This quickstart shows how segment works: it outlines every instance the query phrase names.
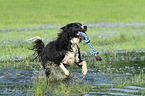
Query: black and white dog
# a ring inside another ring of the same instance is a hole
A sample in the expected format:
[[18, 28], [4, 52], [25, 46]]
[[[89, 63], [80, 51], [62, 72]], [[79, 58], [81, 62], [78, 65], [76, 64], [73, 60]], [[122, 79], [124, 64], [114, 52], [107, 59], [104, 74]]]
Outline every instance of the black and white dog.
[[46, 76], [49, 77], [49, 76], [51, 72], [49, 65], [50, 67], [53, 63], [54, 64], [58, 66], [62, 69], [66, 76], [64, 77], [68, 77], [70, 74], [68, 70], [67, 71], [66, 66], [69, 66], [75, 64], [82, 68], [82, 72], [84, 76], [87, 74], [87, 65], [85, 60], [84, 62], [81, 58], [80, 48], [79, 48], [81, 40], [85, 37], [83, 37], [79, 35], [79, 31], [84, 32], [88, 31], [87, 30], [87, 26], [84, 26], [80, 23], [71, 23], [61, 28], [62, 31], [58, 34], [58, 38], [56, 40], [52, 41], [45, 46], [40, 37], [37, 36], [30, 39], [28, 40], [33, 40], [34, 45], [31, 49], [36, 51], [37, 52], [39, 57], [42, 62], [43, 67], [45, 71]]

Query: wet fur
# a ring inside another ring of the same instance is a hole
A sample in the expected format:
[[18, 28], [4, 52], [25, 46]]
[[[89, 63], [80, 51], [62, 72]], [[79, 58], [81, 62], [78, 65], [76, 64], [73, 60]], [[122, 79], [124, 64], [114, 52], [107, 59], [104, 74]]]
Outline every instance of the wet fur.
[[[33, 41], [34, 45], [31, 49], [36, 51], [38, 54], [39, 58], [42, 62], [43, 68], [45, 69], [45, 73], [48, 78], [51, 72], [51, 71], [48, 66], [51, 66], [51, 64], [55, 64], [56, 66], [60, 66], [63, 71], [64, 71], [65, 75], [69, 75], [69, 71], [65, 68], [65, 66], [69, 66], [73, 64], [74, 63], [78, 65], [78, 66], [83, 68], [83, 65], [82, 63], [81, 65], [82, 60], [80, 52], [79, 43], [80, 43], [82, 38], [81, 38], [76, 34], [80, 31], [86, 32], [85, 31], [87, 30], [87, 26], [82, 26], [82, 24], [78, 23], [71, 23], [61, 28], [62, 31], [58, 34], [58, 38], [56, 40], [52, 41], [45, 46], [44, 45], [43, 41], [39, 38], [36, 38], [34, 42]], [[87, 71], [85, 67], [83, 70]], [[87, 65], [85, 63], [84, 67], [85, 66]], [[84, 74], [86, 75], [86, 71]]]

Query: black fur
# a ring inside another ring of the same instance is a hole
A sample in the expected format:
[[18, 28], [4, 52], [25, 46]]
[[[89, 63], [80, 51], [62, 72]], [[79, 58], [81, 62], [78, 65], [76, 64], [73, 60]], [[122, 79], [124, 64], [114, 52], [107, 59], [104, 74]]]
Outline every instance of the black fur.
[[[81, 43], [81, 38], [79, 38], [78, 33], [79, 31], [84, 32], [87, 30], [87, 26], [82, 26], [82, 24], [78, 23], [71, 23], [61, 28], [62, 31], [58, 34], [58, 38], [56, 40], [52, 41], [49, 43], [44, 47], [44, 42], [43, 44], [42, 40], [38, 39], [35, 41], [34, 40], [34, 45], [32, 49], [33, 50], [34, 50], [38, 53], [38, 57], [39, 56], [41, 61], [42, 61], [43, 68], [45, 69], [46, 76], [48, 77], [50, 73], [51, 73], [49, 68], [47, 68], [48, 64], [51, 64], [52, 63], [57, 65], [58, 67], [64, 58], [67, 52], [72, 50], [71, 45], [72, 45], [71, 40], [74, 38], [78, 37], [80, 40]], [[77, 64], [82, 61], [82, 59], [81, 58], [79, 46], [78, 47], [78, 51], [79, 57], [78, 55], [79, 61], [79, 62], [74, 62], [80, 67], [82, 66]]]

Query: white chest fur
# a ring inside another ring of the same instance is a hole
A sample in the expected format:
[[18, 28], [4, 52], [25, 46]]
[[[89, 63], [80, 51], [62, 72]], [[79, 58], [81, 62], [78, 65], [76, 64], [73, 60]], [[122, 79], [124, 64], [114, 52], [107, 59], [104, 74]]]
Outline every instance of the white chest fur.
[[80, 39], [78, 38], [74, 38], [71, 40], [72, 46], [71, 44], [72, 51], [68, 51], [68, 54], [67, 52], [63, 60], [62, 59], [62, 63], [70, 65], [73, 65], [75, 61], [76, 62], [79, 62], [78, 54], [79, 56], [78, 51], [78, 47], [80, 44]]

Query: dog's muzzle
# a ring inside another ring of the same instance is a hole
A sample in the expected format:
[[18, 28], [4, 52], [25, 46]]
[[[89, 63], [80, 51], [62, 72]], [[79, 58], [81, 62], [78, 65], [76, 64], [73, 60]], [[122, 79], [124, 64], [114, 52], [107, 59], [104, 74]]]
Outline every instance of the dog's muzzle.
[[83, 38], [85, 37], [81, 34], [79, 33], [82, 32], [86, 34], [85, 30], [86, 32], [87, 30], [87, 26], [82, 26], [81, 28], [83, 29], [77, 33], [77, 37], [78, 36], [82, 38]]
[[84, 32], [87, 31], [87, 26], [82, 26], [82, 30], [80, 31]]

